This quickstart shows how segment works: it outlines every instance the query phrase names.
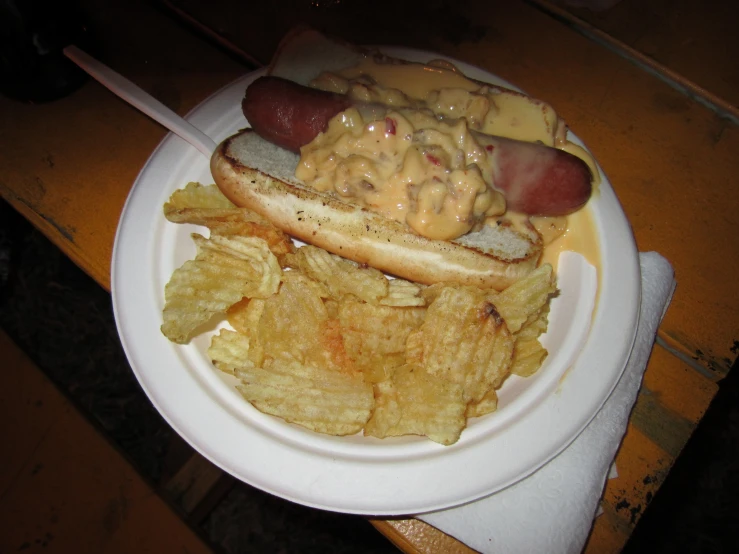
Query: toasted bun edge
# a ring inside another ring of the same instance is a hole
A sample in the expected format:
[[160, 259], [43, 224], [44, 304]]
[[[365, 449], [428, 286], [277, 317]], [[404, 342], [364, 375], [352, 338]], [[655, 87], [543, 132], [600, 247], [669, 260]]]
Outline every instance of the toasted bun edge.
[[[405, 225], [306, 186], [291, 177], [295, 168], [284, 162], [266, 171], [259, 159], [250, 155], [250, 145], [256, 143], [261, 148], [278, 148], [257, 137], [253, 132], [246, 130], [230, 137], [220, 144], [211, 158], [212, 175], [220, 190], [236, 205], [250, 209], [271, 221], [274, 225], [295, 238], [341, 256], [376, 268], [390, 274], [420, 283], [452, 282], [502, 290], [534, 269], [541, 254], [541, 242], [527, 238], [528, 247], [524, 253], [467, 246], [457, 242], [433, 240], [418, 235]], [[493, 229], [489, 231], [499, 244], [503, 234], [517, 233], [511, 229]]]

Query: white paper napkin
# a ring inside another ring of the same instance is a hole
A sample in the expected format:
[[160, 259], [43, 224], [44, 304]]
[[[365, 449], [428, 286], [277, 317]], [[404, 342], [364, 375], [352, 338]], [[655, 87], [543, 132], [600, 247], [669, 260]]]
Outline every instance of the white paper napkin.
[[635, 344], [623, 375], [613, 393], [593, 420], [568, 448], [529, 477], [504, 490], [482, 499], [459, 507], [421, 515], [417, 517], [481, 552], [499, 554], [514, 553], [576, 553], [582, 550], [593, 522], [608, 473], [625, 432], [629, 416], [634, 405], [659, 325], [670, 301], [675, 287], [674, 272], [669, 262], [656, 252], [640, 253], [642, 292], [640, 316]]

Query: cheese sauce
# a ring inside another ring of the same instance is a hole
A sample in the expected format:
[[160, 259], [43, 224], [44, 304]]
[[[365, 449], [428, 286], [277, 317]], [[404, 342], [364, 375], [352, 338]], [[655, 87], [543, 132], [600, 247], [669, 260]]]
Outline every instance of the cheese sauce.
[[[359, 65], [334, 73], [323, 73], [311, 84], [315, 87], [347, 95], [360, 102], [386, 106], [382, 111], [362, 112], [354, 107], [334, 117], [326, 131], [302, 149], [296, 176], [319, 190], [332, 191], [393, 219], [406, 223], [418, 233], [433, 239], [450, 240], [475, 229], [487, 221], [496, 221], [503, 217], [516, 225], [523, 225], [526, 217], [505, 211], [505, 200], [493, 187], [491, 165], [484, 145], [479, 143], [473, 132], [481, 133], [540, 143], [566, 151], [584, 160], [599, 181], [599, 173], [592, 157], [581, 147], [566, 140], [566, 127], [549, 104], [501, 87], [482, 85], [467, 78], [446, 61], [418, 64], [377, 63], [373, 58], [366, 58]], [[559, 252], [569, 250], [578, 252], [599, 268], [599, 252], [590, 211], [586, 208], [564, 218], [530, 218], [544, 240], [545, 247], [541, 263], [551, 263], [555, 269]]]
[[[395, 63], [378, 63], [374, 58], [368, 57], [357, 65], [339, 72], [338, 76], [350, 81], [373, 82], [383, 88], [404, 92], [406, 96], [413, 100], [426, 102], [437, 115], [460, 117], [465, 113], [445, 111], [442, 106], [435, 108], [434, 101], [438, 96], [449, 96], [448, 104], [465, 107], [472, 127], [481, 132], [531, 142], [537, 142], [565, 150], [581, 158], [594, 170], [595, 164], [589, 153], [566, 139], [566, 130], [552, 106], [547, 103], [506, 88], [490, 85], [483, 85], [467, 78], [451, 64], [443, 60], [433, 61], [426, 65], [414, 63], [399, 64]], [[479, 127], [475, 125], [477, 110], [486, 105], [486, 109]], [[326, 89], [352, 95], [352, 85], [340, 90], [330, 87]], [[320, 77], [315, 84], [323, 89]], [[598, 172], [593, 170], [593, 174], [598, 180]]]
[[[550, 263], [556, 272], [559, 253], [566, 251], [579, 252], [593, 267], [600, 268], [600, 250], [595, 227], [591, 210], [586, 207], [564, 218], [532, 218], [532, 222], [543, 237], [545, 248], [539, 263]], [[553, 223], [555, 227], [562, 225], [562, 233], [552, 237], [546, 235], [552, 228]], [[563, 222], [552, 222], [551, 219], [564, 220]]]
[[471, 135], [464, 119], [441, 121], [429, 113], [407, 108], [389, 111], [383, 119], [366, 122], [356, 108], [351, 108], [332, 119], [327, 130], [301, 149], [301, 157], [295, 176], [320, 191], [333, 191], [389, 218], [406, 223], [419, 234], [433, 239], [449, 240], [467, 233], [488, 217], [505, 213], [505, 200], [501, 193], [492, 188], [492, 169], [486, 149]]

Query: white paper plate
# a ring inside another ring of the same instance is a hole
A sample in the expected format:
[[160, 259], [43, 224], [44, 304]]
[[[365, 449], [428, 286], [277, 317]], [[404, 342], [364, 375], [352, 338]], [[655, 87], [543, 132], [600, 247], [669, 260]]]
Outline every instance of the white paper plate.
[[[602, 260], [596, 311], [592, 312], [596, 286], [592, 268], [575, 257], [562, 262], [559, 274], [560, 296], [553, 301], [549, 331], [545, 339], [550, 355], [541, 370], [530, 379], [510, 378], [502, 387], [498, 412], [472, 421], [457, 444], [447, 447], [416, 437], [380, 440], [359, 436], [340, 438], [316, 434], [257, 411], [237, 394], [231, 378], [214, 369], [205, 355], [210, 336], [200, 336], [187, 346], [172, 345], [160, 332], [164, 287], [174, 269], [196, 254], [189, 235], [200, 228], [166, 222], [161, 207], [173, 191], [191, 181], [211, 183], [208, 161], [192, 147], [171, 134], [156, 148], [133, 186], [120, 220], [112, 261], [112, 294], [118, 330], [131, 366], [149, 398], [174, 429], [205, 457], [234, 476], [258, 488], [299, 503], [329, 510], [370, 515], [414, 514], [451, 507], [486, 496], [524, 478], [560, 452], [580, 433], [610, 395], [626, 364], [634, 340], [640, 297], [638, 257], [631, 230], [609, 183], [605, 178], [590, 207], [600, 240]], [[262, 73], [256, 73], [243, 77], [212, 96], [193, 111], [187, 119], [218, 142], [246, 125], [239, 104], [247, 84]], [[425, 62], [440, 56], [401, 48], [384, 48], [389, 55]], [[470, 77], [511, 86], [493, 75], [461, 62], [454, 62]]]

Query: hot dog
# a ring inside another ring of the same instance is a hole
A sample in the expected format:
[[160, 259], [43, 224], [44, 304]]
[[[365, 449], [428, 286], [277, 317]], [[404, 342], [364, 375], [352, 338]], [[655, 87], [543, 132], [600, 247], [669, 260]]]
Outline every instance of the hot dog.
[[559, 216], [569, 214], [581, 208], [590, 198], [592, 191], [592, 177], [590, 169], [580, 158], [561, 150], [536, 144], [499, 137], [488, 136], [480, 137], [480, 141], [493, 147], [494, 170], [493, 179], [496, 188], [502, 191], [506, 199], [508, 209], [524, 214], [538, 216]]
[[[241, 107], [252, 128], [222, 142], [210, 164], [216, 183], [233, 202], [258, 212], [288, 234], [332, 252], [401, 277], [423, 283], [450, 281], [502, 290], [535, 268], [543, 248], [541, 238], [528, 221], [501, 216], [506, 208], [527, 215], [561, 215], [579, 209], [591, 195], [591, 166], [567, 152], [566, 128], [550, 106], [514, 91], [470, 80], [448, 66], [433, 66], [430, 73], [444, 73], [443, 83], [429, 87], [419, 65], [372, 55], [312, 32], [288, 36], [270, 67], [269, 77], [260, 78], [247, 88]], [[483, 121], [477, 110], [481, 105], [498, 119]], [[497, 128], [509, 133], [510, 139], [492, 135]], [[461, 106], [471, 110], [459, 115], [455, 110]]]
[[[590, 197], [592, 176], [587, 164], [572, 154], [543, 145], [477, 133], [476, 137], [491, 152], [494, 186], [505, 194], [508, 209], [528, 215], [545, 216], [559, 216], [571, 213], [582, 207]], [[355, 103], [344, 95], [327, 92], [304, 86], [279, 77], [265, 76], [254, 81], [247, 89], [242, 102], [242, 111], [256, 133], [266, 140], [296, 153], [326, 129], [330, 120], [354, 104], [364, 111], [380, 112], [380, 107]]]
[[344, 257], [419, 283], [431, 284], [444, 281], [502, 290], [532, 271], [536, 266], [542, 251], [541, 239], [532, 227], [520, 232], [507, 225], [487, 226], [452, 241], [431, 240], [412, 231], [408, 226], [304, 185], [294, 178], [294, 169], [298, 161], [296, 154], [263, 139], [249, 129], [228, 138], [219, 145], [211, 160], [211, 172], [221, 191], [235, 204], [246, 207], [268, 219], [276, 226], [289, 235]]

